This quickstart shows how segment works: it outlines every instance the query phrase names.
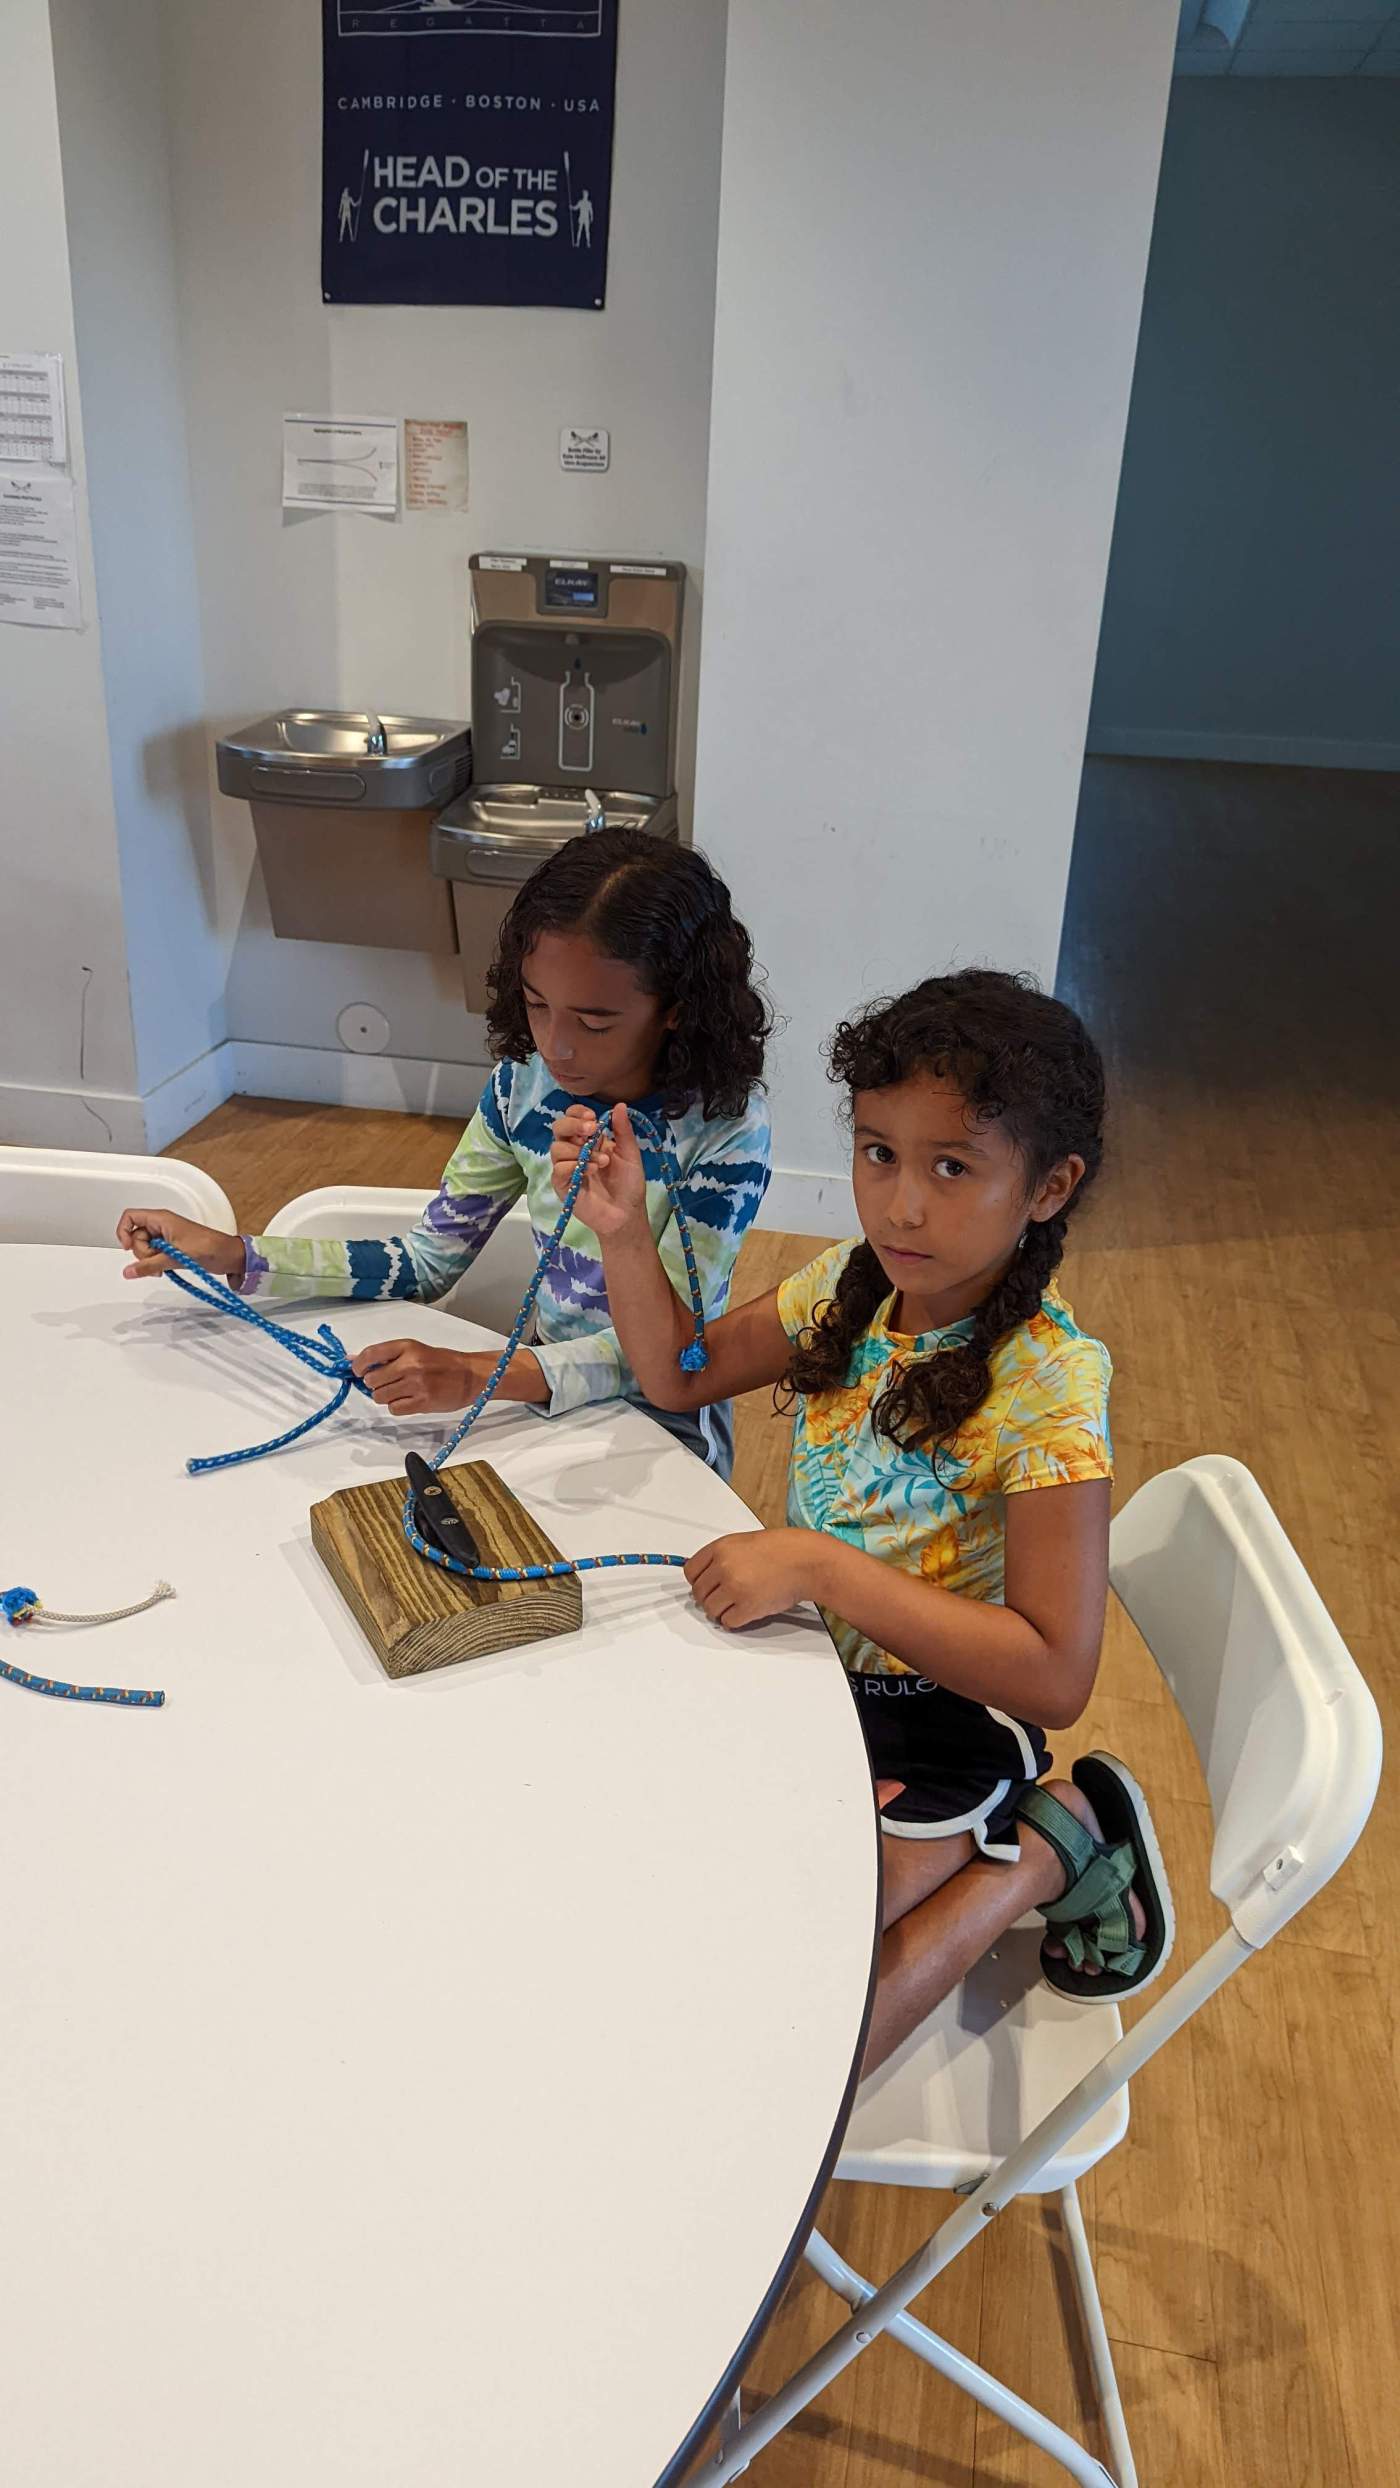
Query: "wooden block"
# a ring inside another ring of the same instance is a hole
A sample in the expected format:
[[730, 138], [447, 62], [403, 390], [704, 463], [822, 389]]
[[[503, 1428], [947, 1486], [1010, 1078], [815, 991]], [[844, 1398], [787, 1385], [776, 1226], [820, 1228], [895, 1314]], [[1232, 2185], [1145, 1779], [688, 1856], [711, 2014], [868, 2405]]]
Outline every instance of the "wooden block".
[[[311, 1508], [312, 1542], [389, 1676], [397, 1678], [580, 1629], [583, 1597], [577, 1576], [525, 1583], [487, 1583], [458, 1578], [419, 1556], [405, 1539], [402, 1522], [407, 1483], [400, 1477], [339, 1491]], [[489, 1565], [516, 1568], [561, 1560], [557, 1550], [488, 1464], [478, 1460], [439, 1472]]]

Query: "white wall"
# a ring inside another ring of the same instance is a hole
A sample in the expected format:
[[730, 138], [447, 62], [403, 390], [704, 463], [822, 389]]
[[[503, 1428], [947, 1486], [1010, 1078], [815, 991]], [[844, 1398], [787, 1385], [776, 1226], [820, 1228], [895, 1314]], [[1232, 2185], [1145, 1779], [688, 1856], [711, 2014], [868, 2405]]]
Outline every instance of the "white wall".
[[[521, 309], [324, 307], [319, 284], [320, 12], [277, 0], [166, 0], [183, 357], [211, 735], [285, 703], [342, 703], [465, 717], [468, 706], [467, 553], [495, 544], [677, 555], [693, 566], [685, 731], [693, 738], [693, 685], [699, 624], [724, 27], [723, 0], [628, 0], [621, 16], [609, 301], [603, 314]], [[278, 941], [271, 936], [244, 810], [215, 795], [220, 923], [234, 945], [228, 1013], [243, 1078], [294, 1094], [368, 1094], [345, 1079], [387, 1078], [384, 1096], [423, 1097], [412, 1062], [484, 1063], [481, 1024], [466, 1018], [455, 961]], [[280, 508], [279, 419], [288, 410], [464, 417], [470, 425], [471, 496], [466, 516], [405, 515], [396, 525], [344, 514], [283, 516]], [[377, 1075], [337, 1050], [336, 1015], [352, 1000], [374, 1003], [390, 1020], [389, 1056]], [[603, 478], [564, 476], [558, 466], [558, 428], [569, 421], [610, 426], [614, 464]]]
[[[1053, 974], [1175, 31], [1177, 0], [883, 0], [877, 15], [839, 0], [730, 0], [695, 836], [729, 872], [788, 1017], [775, 1100], [779, 1165], [827, 1179], [845, 1163], [818, 1048], [839, 1014], [864, 996], [971, 959]], [[848, 1214], [837, 1182], [778, 1186], [775, 1222], [839, 1227]]]
[[6, 0], [0, 80], [0, 227], [9, 238], [0, 259], [0, 344], [10, 351], [59, 351], [65, 360], [72, 464], [79, 486], [84, 627], [80, 633], [0, 625], [0, 1138], [84, 1147], [141, 1145], [104, 701], [101, 641], [86, 519], [84, 442], [47, 0]]
[[101, 617], [109, 751], [122, 875], [137, 1079], [152, 1136], [164, 1140], [196, 1119], [212, 1099], [205, 1057], [223, 1040], [227, 948], [218, 940], [205, 751], [205, 712], [179, 348], [159, 0], [50, 0], [72, 280], [86, 414], [93, 542]]
[[1400, 77], [1182, 81], [1172, 93], [1090, 726], [1091, 750], [1400, 769], [1400, 495], [1395, 476], [1400, 380]]

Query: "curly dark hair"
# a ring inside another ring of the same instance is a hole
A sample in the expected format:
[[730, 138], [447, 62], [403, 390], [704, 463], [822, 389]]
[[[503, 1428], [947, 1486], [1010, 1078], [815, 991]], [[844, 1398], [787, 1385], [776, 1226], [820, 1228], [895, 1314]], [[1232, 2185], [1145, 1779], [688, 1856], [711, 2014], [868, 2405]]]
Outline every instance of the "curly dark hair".
[[697, 1097], [706, 1116], [739, 1115], [762, 1076], [772, 1014], [756, 980], [751, 936], [733, 914], [729, 890], [702, 853], [639, 830], [615, 828], [573, 838], [540, 865], [520, 889], [501, 926], [495, 958], [488, 973], [487, 1032], [495, 1056], [524, 1062], [535, 1051], [525, 1005], [522, 974], [525, 957], [541, 933], [569, 931], [586, 935], [603, 955], [633, 968], [645, 990], [678, 1015], [675, 1028], [666, 1034], [656, 1067], [656, 1088], [674, 1112]]
[[[1039, 1310], [1045, 1289], [1062, 1259], [1068, 1218], [1099, 1170], [1103, 1157], [1104, 1075], [1099, 1049], [1075, 1013], [1023, 975], [969, 968], [921, 984], [897, 999], [880, 1001], [837, 1029], [829, 1047], [830, 1075], [854, 1093], [889, 1088], [921, 1072], [954, 1083], [978, 1121], [999, 1122], [1023, 1163], [1027, 1200], [1056, 1165], [1073, 1154], [1083, 1158], [1085, 1173], [1063, 1210], [1029, 1226], [1004, 1275], [973, 1313], [970, 1337], [896, 1371], [872, 1412], [875, 1433], [894, 1443], [928, 1450], [934, 1459], [988, 1396], [994, 1348]], [[873, 1247], [863, 1240], [850, 1254], [833, 1295], [794, 1348], [784, 1388], [790, 1396], [828, 1391], [846, 1384], [853, 1348], [890, 1289]]]

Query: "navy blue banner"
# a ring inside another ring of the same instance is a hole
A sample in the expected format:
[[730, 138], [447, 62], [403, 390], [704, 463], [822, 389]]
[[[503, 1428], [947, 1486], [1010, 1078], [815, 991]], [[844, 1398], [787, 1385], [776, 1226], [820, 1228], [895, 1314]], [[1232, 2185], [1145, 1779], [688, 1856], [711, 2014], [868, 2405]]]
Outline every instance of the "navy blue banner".
[[329, 302], [528, 304], [600, 309], [605, 298], [610, 196], [618, 0], [555, 5], [529, 0], [323, 0], [324, 81], [322, 282]]

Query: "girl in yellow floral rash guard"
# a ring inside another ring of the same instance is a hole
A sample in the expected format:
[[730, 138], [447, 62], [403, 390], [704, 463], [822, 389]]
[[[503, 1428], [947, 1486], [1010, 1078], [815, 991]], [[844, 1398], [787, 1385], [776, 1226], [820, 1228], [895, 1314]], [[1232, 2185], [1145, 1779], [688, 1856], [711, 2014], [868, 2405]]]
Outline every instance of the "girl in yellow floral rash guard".
[[[1163, 1966], [1172, 1940], [1171, 1903], [1146, 1803], [1124, 1766], [1108, 1755], [1083, 1756], [1068, 1781], [1040, 1785], [1050, 1765], [1045, 1731], [1068, 1728], [1086, 1707], [1097, 1672], [1106, 1599], [1111, 1455], [1108, 1351], [1080, 1330], [1055, 1283], [1070, 1213], [1101, 1166], [1104, 1086], [1100, 1055], [1076, 1014], [1020, 976], [973, 969], [928, 981], [837, 1029], [831, 1071], [849, 1089], [860, 1238], [834, 1246], [782, 1285], [709, 1326], [709, 1366], [694, 1376], [677, 1365], [684, 1319], [647, 1226], [643, 1166], [623, 1111], [587, 1166], [578, 1213], [599, 1236], [620, 1340], [647, 1396], [676, 1410], [776, 1383], [796, 1406], [786, 1528], [725, 1536], [687, 1565], [694, 1594], [715, 1622], [737, 1630], [809, 1598], [821, 1607], [853, 1688], [882, 1806], [885, 1933], [866, 2069], [886, 2057], [1028, 1906], [1048, 1920], [1042, 1965], [1052, 1984], [1087, 2002], [1143, 1987]], [[554, 1180], [562, 1190], [595, 1117], [575, 1107], [556, 1124]]]

